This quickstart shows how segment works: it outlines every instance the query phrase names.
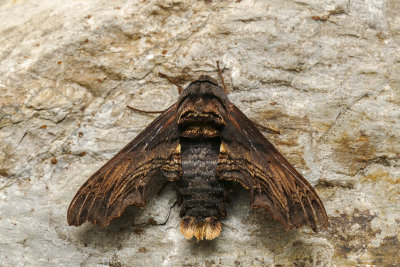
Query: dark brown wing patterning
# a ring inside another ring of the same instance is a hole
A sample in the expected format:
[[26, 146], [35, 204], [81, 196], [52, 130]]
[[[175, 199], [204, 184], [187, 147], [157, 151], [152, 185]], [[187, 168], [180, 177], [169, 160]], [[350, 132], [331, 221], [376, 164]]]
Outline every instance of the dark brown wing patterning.
[[309, 224], [315, 232], [319, 225], [326, 227], [328, 224], [328, 219], [323, 205], [316, 192], [312, 187], [302, 176], [278, 151], [262, 134], [250, 120], [236, 107], [231, 102], [228, 111], [229, 120], [222, 133], [222, 144], [217, 173], [221, 179], [237, 181], [250, 191], [251, 203], [251, 207], [257, 209], [262, 207], [268, 210], [276, 220], [280, 221], [286, 229]]
[[144, 206], [147, 186], [155, 176], [161, 175], [160, 170], [161, 166], [177, 147], [179, 143], [179, 130], [177, 129], [176, 116], [175, 116], [177, 104], [174, 104], [166, 111], [155, 120], [142, 132], [109, 161], [88, 179], [79, 190], [73, 199], [68, 210], [68, 224], [78, 226], [87, 221], [104, 226], [108, 225], [114, 217], [119, 217], [128, 205]]

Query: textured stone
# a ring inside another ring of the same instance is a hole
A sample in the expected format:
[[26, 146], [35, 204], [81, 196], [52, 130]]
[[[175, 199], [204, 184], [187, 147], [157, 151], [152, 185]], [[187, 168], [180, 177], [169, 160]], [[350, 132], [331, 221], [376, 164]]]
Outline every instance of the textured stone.
[[[241, 266], [290, 265], [295, 266], [400, 265], [400, 77], [400, 4], [395, 0], [367, 1], [358, 0], [308, 1], [161, 1], [14, 1], [0, 2], [0, 214], [0, 265], [5, 266], [79, 266], [105, 265], [118, 266]], [[167, 186], [160, 196], [151, 198], [143, 211], [132, 207], [120, 218], [104, 229], [87, 223], [77, 228], [66, 225], [66, 210], [77, 189], [88, 177], [155, 118], [134, 112], [125, 105], [147, 110], [163, 110], [178, 98], [177, 88], [160, 76], [160, 72], [169, 75], [184, 86], [204, 73], [217, 77], [216, 60], [220, 60], [226, 82], [231, 90], [230, 99], [247, 115], [261, 124], [279, 128], [281, 135], [265, 134], [316, 188], [327, 209], [331, 224], [328, 230], [315, 234], [308, 228], [286, 231], [265, 212], [250, 210], [247, 190], [235, 188], [221, 236], [212, 242], [186, 241], [178, 230], [179, 207], [174, 206], [175, 196], [172, 186]]]

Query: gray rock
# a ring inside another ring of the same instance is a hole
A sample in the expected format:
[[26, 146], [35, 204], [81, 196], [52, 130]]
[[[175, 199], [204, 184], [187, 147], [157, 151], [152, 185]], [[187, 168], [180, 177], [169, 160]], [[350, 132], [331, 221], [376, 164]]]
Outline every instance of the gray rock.
[[[400, 77], [400, 5], [397, 0], [375, 1], [250, 1], [176, 1], [15, 1], [0, 2], [0, 202], [0, 266], [88, 266], [99, 265], [122, 266], [249, 266], [284, 265], [295, 266], [396, 265], [400, 264]], [[186, 241], [179, 231], [179, 207], [173, 206], [176, 194], [169, 185], [160, 196], [150, 199], [145, 209], [128, 208], [124, 215], [104, 229], [87, 223], [78, 228], [67, 226], [66, 209], [80, 185], [95, 171], [153, 120], [154, 116], [136, 113], [125, 107], [129, 105], [146, 110], [164, 110], [179, 97], [176, 87], [160, 76], [160, 72], [174, 77], [183, 87], [203, 73], [217, 77], [216, 60], [220, 60], [226, 82], [231, 89], [230, 98], [246, 115], [263, 125], [279, 128], [281, 135], [265, 134], [276, 146], [316, 188], [327, 209], [331, 224], [328, 230], [314, 234], [309, 228], [286, 231], [265, 212], [250, 210], [248, 195], [244, 189], [237, 188], [220, 237], [210, 242]], [[146, 222], [151, 218], [166, 225], [152, 225]]]

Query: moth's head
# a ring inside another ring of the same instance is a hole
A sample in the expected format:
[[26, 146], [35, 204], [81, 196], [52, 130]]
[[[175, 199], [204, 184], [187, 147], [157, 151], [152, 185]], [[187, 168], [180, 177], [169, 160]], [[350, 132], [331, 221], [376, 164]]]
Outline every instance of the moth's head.
[[229, 103], [228, 97], [222, 88], [217, 83], [214, 79], [205, 75], [199, 77], [199, 79], [191, 83], [181, 94], [178, 100], [178, 125], [182, 128], [186, 128], [195, 125], [208, 125], [217, 129], [226, 125], [226, 108]]

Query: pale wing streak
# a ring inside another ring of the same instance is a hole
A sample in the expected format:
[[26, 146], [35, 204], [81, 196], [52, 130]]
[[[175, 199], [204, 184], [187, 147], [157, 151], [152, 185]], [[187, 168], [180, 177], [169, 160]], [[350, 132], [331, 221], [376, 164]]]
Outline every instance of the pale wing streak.
[[[162, 161], [160, 160], [152, 160], [142, 164], [139, 168], [142, 168], [142, 170], [136, 171], [134, 172], [136, 175], [129, 177], [131, 174], [125, 176], [123, 180], [129, 179], [130, 181], [134, 181], [136, 185], [137, 177], [143, 177], [145, 173], [147, 173], [157, 169], [161, 165]], [[115, 202], [118, 197], [125, 189], [129, 184], [125, 182], [121, 181], [118, 185], [118, 187], [114, 190], [113, 191], [114, 197], [110, 199], [108, 207], [109, 206], [110, 206]], [[142, 167], [147, 165], [151, 166], [149, 167], [151, 168], [143, 168], [145, 167]], [[154, 165], [151, 163], [155, 161]]]
[[[146, 145], [152, 141], [155, 137], [157, 135], [154, 135], [151, 130], [148, 132], [140, 138], [141, 133], [144, 133], [146, 129], [150, 128], [151, 125], [156, 124], [159, 120], [163, 119], [163, 117], [164, 113], [163, 113], [147, 127], [142, 132], [137, 135], [138, 140], [134, 139], [136, 144], [132, 146], [127, 150], [120, 154], [115, 154], [119, 156], [118, 162], [117, 160], [113, 165], [118, 165], [118, 164], [121, 160], [125, 158], [126, 155], [134, 150], [141, 142], [147, 138], [148, 138], [149, 133], [153, 135], [150, 138], [151, 141], [145, 143], [147, 143]], [[110, 169], [109, 168], [105, 169], [97, 175], [96, 176], [98, 177], [103, 175], [103, 173]], [[169, 112], [171, 109], [175, 108], [175, 104], [168, 109], [165, 113]], [[163, 126], [162, 124], [157, 130], [157, 134]], [[126, 147], [130, 145], [132, 143], [130, 142]], [[90, 181], [93, 183], [94, 181], [95, 180]], [[122, 150], [126, 149], [124, 147]]]
[[[314, 218], [317, 218], [315, 210], [309, 197], [307, 193], [308, 192], [312, 192], [312, 191], [309, 186], [305, 183], [293, 172], [284, 164], [282, 164], [278, 166], [282, 166], [286, 168], [282, 169], [285, 170], [297, 180], [295, 181], [300, 181], [302, 185], [303, 185], [305, 190], [300, 190], [299, 192], [299, 188], [294, 182], [293, 186], [291, 183], [286, 184], [291, 187], [287, 189], [289, 189], [293, 191], [296, 195], [297, 199], [294, 199], [294, 201], [300, 204], [302, 208], [302, 210], [305, 216], [309, 216], [305, 208], [303, 201], [303, 197], [305, 197], [306, 198], [309, 205], [313, 214], [312, 214]], [[278, 174], [283, 180], [286, 176], [285, 173], [281, 172], [281, 169], [274, 167], [274, 169], [278, 172], [273, 172]], [[274, 154], [274, 159], [278, 160], [275, 155]], [[286, 191], [286, 186], [282, 188]]]
[[[135, 137], [135, 139], [122, 149], [123, 150], [127, 147], [131, 145], [134, 140], [135, 144], [125, 151], [120, 154], [119, 153], [114, 155], [119, 157], [116, 162], [115, 161], [113, 165], [109, 165], [112, 166], [119, 165], [118, 163], [125, 158], [127, 154], [133, 151], [138, 145], [142, 143], [142, 141], [148, 138], [149, 134], [152, 134], [152, 131], [148, 131], [147, 133], [143, 135], [141, 133], [136, 137], [139, 138], [137, 141]], [[83, 202], [79, 210], [78, 215], [80, 216], [88, 197], [92, 191], [93, 190], [93, 186], [97, 181], [97, 179], [91, 179], [91, 181], [85, 186], [90, 188], [89, 192], [87, 193]], [[164, 118], [163, 115], [171, 110], [175, 108], [176, 105], [172, 105], [169, 109], [162, 114], [142, 132], [143, 134], [147, 128], [148, 129], [153, 125], [157, 123], [162, 119]], [[103, 176], [106, 172], [110, 170], [110, 168], [106, 168], [97, 174], [96, 173], [96, 178]], [[74, 199], [70, 206], [75, 206], [76, 201], [79, 199], [77, 198], [78, 199]], [[94, 202], [95, 201], [93, 201], [90, 206], [90, 211]], [[161, 128], [157, 129], [158, 133], [162, 127], [163, 126], [158, 126]], [[154, 134], [152, 137], [151, 135], [151, 140], [153, 140], [155, 136]], [[94, 200], [97, 200], [96, 199], [98, 191], [95, 196]]]
[[[300, 193], [296, 185], [289, 183], [290, 188], [286, 188], [285, 186], [277, 184], [271, 177], [271, 173], [276, 174], [282, 179], [287, 179], [286, 176], [287, 176], [280, 168], [275, 168], [275, 173], [271, 168], [269, 171], [270, 173], [266, 172], [258, 166], [245, 160], [241, 159], [232, 159], [228, 157], [229, 162], [234, 163], [229, 166], [235, 166], [241, 170], [239, 171], [246, 171], [250, 176], [252, 172], [256, 176], [252, 179], [252, 183], [255, 184], [258, 182], [262, 182], [262, 188], [260, 188], [263, 192], [268, 187], [271, 191], [272, 195], [268, 194], [270, 196], [279, 196], [278, 198], [274, 197], [272, 200], [274, 204], [278, 204], [282, 209], [286, 211], [286, 219], [290, 220], [289, 216], [288, 201], [289, 201], [285, 195], [282, 195], [283, 190], [286, 191], [289, 189], [295, 193], [296, 197], [293, 201], [300, 204], [304, 216], [308, 217], [308, 215], [304, 205], [302, 196], [306, 197], [308, 203], [312, 211], [313, 219], [317, 219], [316, 213], [308, 195], [304, 192]], [[313, 192], [308, 187], [304, 188], [309, 192]], [[249, 166], [253, 170], [249, 172]], [[288, 175], [293, 175], [292, 171]], [[291, 192], [287, 192], [289, 197]], [[253, 179], [257, 177], [261, 179]], [[295, 175], [294, 177], [298, 179]], [[274, 166], [270, 165], [269, 167]], [[286, 170], [286, 168], [282, 170]], [[283, 201], [287, 203], [281, 202]]]
[[[115, 181], [121, 181], [117, 184], [118, 183], [109, 183], [108, 188], [104, 191], [108, 191], [110, 190], [112, 186], [118, 186], [114, 189], [112, 193], [113, 193], [108, 202], [107, 201], [106, 213], [107, 215], [110, 206], [115, 203], [119, 196], [123, 191], [126, 188], [127, 184], [126, 182], [122, 182], [127, 179], [131, 179], [134, 180], [138, 177], [143, 176], [143, 173], [146, 173], [146, 169], [142, 166], [146, 166], [144, 165], [149, 164], [154, 160], [146, 162], [144, 162], [139, 168], [139, 169], [143, 169], [136, 172], [135, 173], [136, 175], [130, 178], [129, 178], [130, 174], [124, 175], [126, 176], [119, 177], [119, 179], [115, 179]], [[98, 197], [99, 193], [103, 191], [97, 189], [95, 192], [95, 195], [88, 209], [88, 215], [91, 212], [93, 205]], [[118, 173], [126, 173], [126, 171], [124, 171], [130, 167], [127, 163], [123, 171], [118, 171]], [[83, 205], [86, 201], [86, 199], [82, 206], [81, 210], [82, 209], [84, 205]], [[115, 172], [112, 172], [108, 175], [111, 175]], [[103, 178], [107, 178], [110, 176], [106, 176]], [[92, 188], [91, 190], [88, 195], [92, 192]], [[125, 178], [122, 181], [121, 178]], [[79, 215], [81, 214], [80, 212]]]
[[[307, 216], [307, 212], [306, 211], [303, 203], [301, 197], [300, 198], [298, 187], [297, 189], [295, 184], [294, 183], [294, 188], [288, 188], [290, 189], [295, 193], [298, 201], [295, 199], [293, 200], [296, 202], [299, 202], [302, 208], [303, 213]], [[279, 175], [281, 179], [285, 179], [286, 177], [287, 176], [283, 173], [279, 172]], [[278, 168], [276, 168], [274, 167], [275, 171], [276, 170], [282, 171]], [[288, 196], [290, 196], [290, 192], [286, 192], [288, 193]], [[285, 187], [283, 187], [285, 191], [287, 191]], [[293, 173], [291, 172], [289, 173], [293, 175]], [[297, 180], [297, 177], [296, 176], [292, 176], [295, 177]], [[285, 168], [287, 171], [286, 165]], [[290, 183], [289, 184], [290, 186]]]
[[[302, 185], [310, 191], [312, 192], [312, 189], [298, 177], [298, 175], [294, 172], [287, 166], [285, 162], [281, 162], [281, 160], [277, 158], [276, 154], [272, 153], [273, 157], [276, 161], [278, 164], [278, 166], [284, 167], [284, 168], [290, 175], [296, 179], [296, 181], [300, 181]], [[295, 188], [291, 188], [295, 193], [301, 205], [303, 213], [307, 216], [307, 212], [306, 211], [298, 190], [296, 184], [293, 184]], [[233, 115], [231, 122], [240, 130], [244, 132], [247, 137], [247, 131], [239, 126], [243, 123], [238, 123], [238, 118], [240, 121], [240, 117], [236, 118]], [[253, 151], [256, 151], [260, 158], [262, 158], [262, 154], [258, 152], [258, 149], [255, 149], [252, 140], [248, 140], [253, 149]], [[284, 202], [283, 204], [279, 198], [278, 201], [282, 206], [282, 207], [286, 210]], [[311, 208], [314, 216], [316, 219], [316, 215], [313, 207], [311, 204]], [[241, 113], [232, 103], [231, 109], [235, 109]], [[285, 175], [281, 175], [281, 178], [288, 180]], [[286, 191], [286, 187], [281, 185], [282, 189]], [[307, 197], [306, 195], [308, 202], [310, 202], [308, 195]], [[279, 195], [282, 197], [282, 194], [277, 194]], [[257, 169], [261, 169], [258, 166]], [[243, 115], [246, 119], [248, 118]], [[279, 193], [279, 189], [277, 192]], [[286, 197], [282, 198], [286, 199]], [[252, 163], [249, 164], [253, 165]], [[250, 130], [252, 130], [251, 127]], [[322, 203], [319, 204], [322, 205]]]
[[[284, 203], [280, 200], [284, 200], [286, 198], [281, 194], [282, 186], [280, 186], [276, 183], [273, 182], [273, 179], [266, 179], [266, 177], [267, 177], [271, 178], [269, 174], [265, 175], [265, 173], [262, 169], [257, 166], [254, 165], [249, 162], [246, 163], [251, 166], [254, 170], [255, 168], [255, 172], [253, 173], [257, 173], [257, 177], [261, 178], [261, 182], [262, 181], [269, 186], [265, 186], [265, 188], [270, 188], [273, 196], [281, 196], [278, 198], [276, 198], [276, 201], [278, 201], [281, 207], [286, 210], [287, 203]], [[253, 179], [253, 184], [255, 184], [257, 180]]]
[[[240, 171], [243, 171], [247, 173], [252, 177], [254, 178], [252, 174], [253, 173], [257, 174], [257, 176], [261, 178], [264, 183], [264, 188], [269, 188], [273, 194], [271, 195], [274, 196], [281, 196], [278, 198], [274, 198], [274, 202], [278, 202], [281, 207], [286, 210], [286, 203], [283, 203], [281, 200], [286, 198], [282, 196], [281, 191], [278, 187], [278, 184], [274, 183], [272, 179], [266, 179], [265, 171], [264, 171], [259, 167], [245, 160], [241, 159], [232, 159], [228, 157], [229, 161], [234, 164], [229, 165], [232, 166], [230, 167], [235, 166], [240, 168]], [[257, 184], [255, 179], [252, 179], [252, 181], [253, 185]], [[250, 171], [249, 171], [248, 167], [249, 167], [254, 170]], [[269, 177], [271, 176], [267, 174], [268, 178]]]
[[[307, 193], [308, 192], [312, 192], [313, 190], [312, 188], [300, 178], [299, 178], [297, 174], [291, 171], [290, 168], [287, 167], [286, 164], [282, 164], [281, 167], [282, 165], [285, 169], [287, 171], [297, 180], [295, 181], [299, 181], [307, 191], [305, 190], [303, 191], [301, 195], [303, 196], [303, 194], [306, 198], [312, 211], [314, 218], [317, 218], [315, 210], [311, 200], [310, 199]], [[299, 194], [299, 190], [296, 190], [297, 188], [292, 189], [295, 191], [297, 197], [300, 201], [300, 203], [302, 207], [302, 209], [305, 215], [307, 215], [302, 199], [302, 198]], [[273, 155], [276, 160], [278, 161], [276, 155]], [[320, 202], [319, 198], [318, 201], [319, 202]], [[322, 206], [322, 203], [318, 203], [321, 204]]]
[[[285, 165], [287, 164], [283, 164], [280, 166], [283, 166], [292, 176], [296, 178], [296, 180], [301, 182], [303, 186], [310, 190], [311, 192], [311, 188], [307, 185], [309, 184], [304, 183], [302, 179], [300, 179], [296, 173], [292, 172], [292, 170]], [[279, 162], [278, 157], [277, 159], [276, 155], [273, 155], [275, 159]]]

